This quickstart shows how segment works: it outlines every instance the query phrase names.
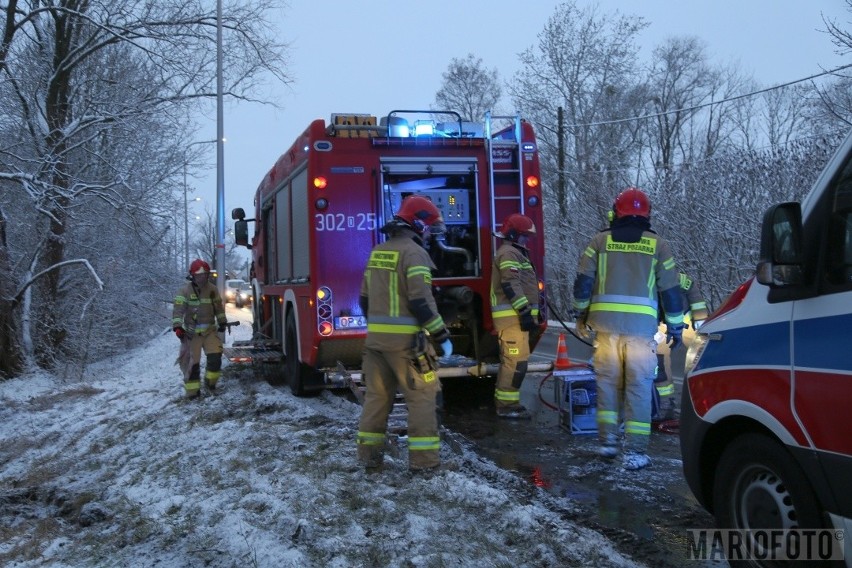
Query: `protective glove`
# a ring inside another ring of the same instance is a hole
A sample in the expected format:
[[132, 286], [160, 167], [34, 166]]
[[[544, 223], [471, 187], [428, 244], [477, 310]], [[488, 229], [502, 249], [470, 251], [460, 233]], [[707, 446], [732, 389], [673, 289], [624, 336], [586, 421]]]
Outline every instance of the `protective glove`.
[[174, 327], [173, 330], [175, 334], [179, 340], [183, 340], [185, 336], [185, 330], [181, 327]]
[[520, 321], [520, 326], [522, 330], [528, 332], [533, 331], [537, 327], [537, 323], [532, 315], [532, 311], [530, 310], [519, 313]]
[[674, 325], [667, 325], [667, 329], [666, 342], [669, 346], [672, 351], [677, 347], [683, 343], [682, 338], [683, 325], [672, 326]]
[[697, 320], [693, 322], [693, 329], [695, 329], [697, 331], [703, 324], [705, 320]]
[[224, 333], [226, 330], [226, 324], [224, 323], [220, 323], [217, 329], [218, 333]]
[[453, 353], [453, 347], [452, 343], [450, 339], [446, 339], [446, 340], [442, 342], [440, 346], [443, 353], [443, 357], [450, 357]]
[[431, 335], [431, 340], [434, 345], [440, 345], [446, 340], [450, 339], [450, 334], [449, 330], [445, 327], [440, 331], [436, 333]]

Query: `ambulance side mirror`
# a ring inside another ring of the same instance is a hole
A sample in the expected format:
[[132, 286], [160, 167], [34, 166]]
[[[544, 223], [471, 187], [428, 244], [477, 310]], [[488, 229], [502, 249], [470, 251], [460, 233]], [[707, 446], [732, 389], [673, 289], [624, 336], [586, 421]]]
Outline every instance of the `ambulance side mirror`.
[[757, 266], [756, 277], [759, 283], [772, 287], [781, 287], [798, 285], [803, 282], [803, 236], [801, 206], [798, 202], [788, 202], [772, 206], [766, 212], [762, 223], [760, 260]]

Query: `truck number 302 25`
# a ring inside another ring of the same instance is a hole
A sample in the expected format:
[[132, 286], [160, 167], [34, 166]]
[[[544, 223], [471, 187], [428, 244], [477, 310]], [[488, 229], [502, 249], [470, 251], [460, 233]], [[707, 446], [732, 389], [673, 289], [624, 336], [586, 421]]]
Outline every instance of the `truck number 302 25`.
[[376, 213], [359, 213], [352, 215], [348, 215], [341, 213], [328, 213], [324, 214], [315, 214], [315, 231], [340, 231], [353, 230], [374, 231], [377, 226], [377, 219]]

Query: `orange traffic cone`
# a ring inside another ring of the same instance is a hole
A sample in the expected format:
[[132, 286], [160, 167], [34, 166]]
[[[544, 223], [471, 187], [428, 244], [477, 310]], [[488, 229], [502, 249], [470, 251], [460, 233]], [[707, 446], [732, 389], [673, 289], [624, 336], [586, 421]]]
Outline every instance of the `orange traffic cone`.
[[560, 333], [557, 348], [556, 361], [555, 359], [554, 368], [558, 370], [565, 370], [570, 368], [571, 364], [568, 356], [568, 352], [566, 343], [564, 333]]

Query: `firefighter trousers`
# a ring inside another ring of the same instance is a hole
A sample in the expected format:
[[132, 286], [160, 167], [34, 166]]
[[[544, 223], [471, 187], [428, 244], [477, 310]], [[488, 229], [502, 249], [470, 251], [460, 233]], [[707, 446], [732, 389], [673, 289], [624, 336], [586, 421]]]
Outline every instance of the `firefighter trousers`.
[[602, 444], [611, 444], [617, 437], [622, 419], [624, 423], [624, 450], [645, 453], [648, 445], [651, 426], [651, 399], [656, 363], [656, 341], [651, 337], [615, 334], [598, 332], [595, 339], [593, 363], [597, 376], [597, 417], [598, 433]]
[[497, 408], [520, 404], [520, 388], [527, 372], [528, 361], [530, 356], [529, 343], [529, 333], [521, 330], [519, 322], [503, 329], [498, 332], [498, 339], [500, 350], [500, 365], [497, 377], [495, 391], [495, 404]]
[[215, 328], [211, 328], [203, 333], [194, 335], [188, 342], [189, 357], [186, 369], [182, 368], [184, 375], [184, 385], [187, 396], [193, 396], [198, 394], [201, 385], [200, 376], [200, 366], [202, 349], [207, 358], [204, 379], [211, 388], [215, 388], [221, 373], [221, 360], [223, 349], [223, 343]]
[[367, 467], [376, 467], [382, 464], [385, 448], [388, 419], [398, 390], [404, 397], [408, 411], [408, 430], [409, 468], [414, 470], [435, 468], [440, 465], [440, 441], [437, 416], [437, 397], [441, 387], [436, 372], [421, 374], [415, 367], [412, 350], [386, 352], [365, 348], [363, 355], [363, 371], [366, 390], [357, 439], [357, 453], [359, 461]]

